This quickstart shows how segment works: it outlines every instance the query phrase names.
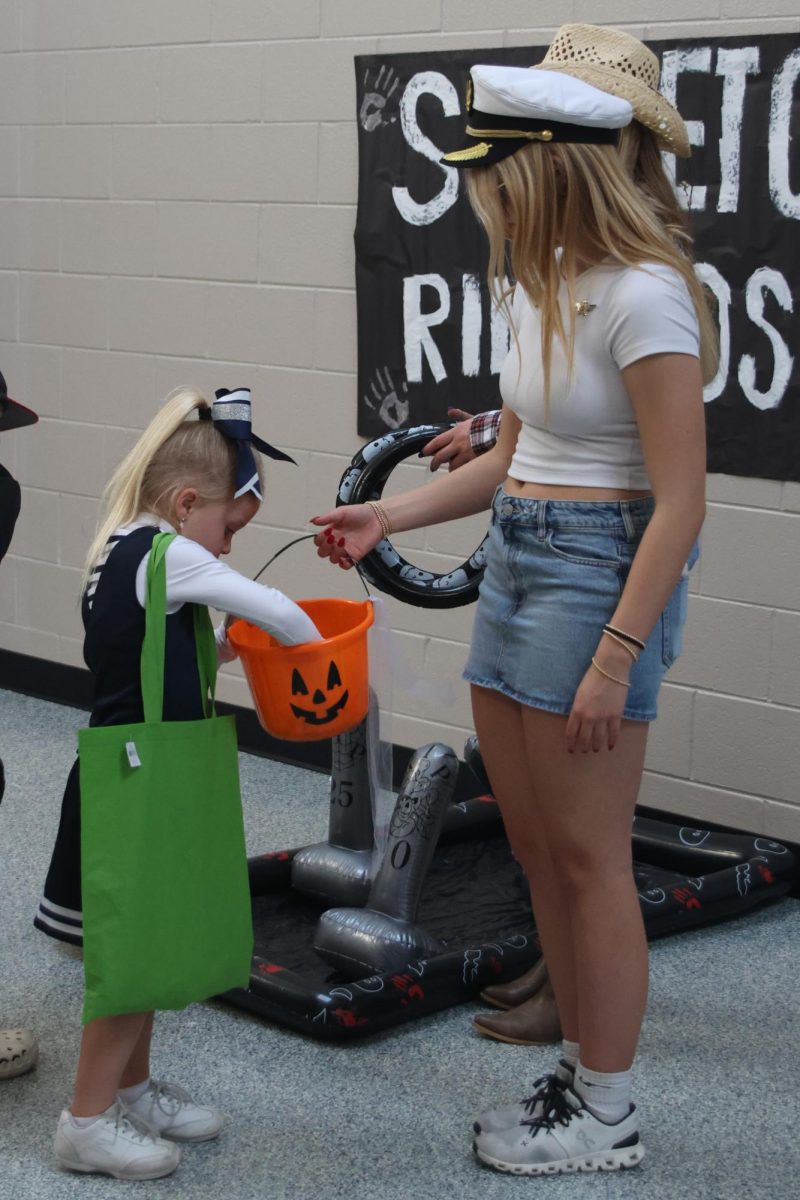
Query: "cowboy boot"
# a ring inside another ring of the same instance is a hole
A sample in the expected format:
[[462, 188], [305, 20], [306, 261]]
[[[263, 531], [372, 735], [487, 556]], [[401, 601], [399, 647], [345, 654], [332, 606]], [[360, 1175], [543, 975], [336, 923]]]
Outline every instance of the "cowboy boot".
[[560, 1020], [553, 990], [548, 978], [537, 993], [516, 1007], [505, 1012], [480, 1014], [473, 1018], [474, 1027], [480, 1034], [504, 1042], [521, 1045], [542, 1045], [559, 1042], [562, 1037]]
[[540, 957], [534, 965], [522, 975], [507, 983], [491, 985], [480, 993], [480, 999], [498, 1009], [508, 1010], [516, 1007], [532, 997], [547, 983], [549, 978], [544, 958]]

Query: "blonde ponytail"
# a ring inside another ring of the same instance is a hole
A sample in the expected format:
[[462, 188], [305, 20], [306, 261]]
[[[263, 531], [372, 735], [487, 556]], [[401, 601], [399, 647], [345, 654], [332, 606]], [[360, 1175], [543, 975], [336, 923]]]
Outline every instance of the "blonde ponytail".
[[[103, 493], [104, 514], [88, 552], [82, 582], [84, 588], [110, 537], [117, 528], [129, 524], [142, 512], [151, 512], [175, 524], [174, 501], [180, 489], [195, 486], [202, 501], [209, 502], [233, 499], [235, 487], [235, 446], [214, 428], [211, 421], [189, 420], [194, 411], [211, 408], [208, 401], [198, 390], [184, 387], [171, 392], [163, 406], [111, 477]], [[260, 479], [261, 466], [256, 455]]]

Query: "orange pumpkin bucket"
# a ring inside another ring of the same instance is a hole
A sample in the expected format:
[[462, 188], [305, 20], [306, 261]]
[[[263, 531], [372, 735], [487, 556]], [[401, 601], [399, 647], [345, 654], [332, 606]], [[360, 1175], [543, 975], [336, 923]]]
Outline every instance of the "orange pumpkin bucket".
[[374, 621], [372, 602], [322, 598], [296, 601], [323, 634], [323, 640], [295, 646], [284, 646], [264, 631], [242, 620], [235, 620], [228, 629], [228, 639], [240, 657], [260, 722], [271, 736], [288, 740], [322, 740], [349, 731], [366, 716], [369, 699], [367, 649], [367, 631]]

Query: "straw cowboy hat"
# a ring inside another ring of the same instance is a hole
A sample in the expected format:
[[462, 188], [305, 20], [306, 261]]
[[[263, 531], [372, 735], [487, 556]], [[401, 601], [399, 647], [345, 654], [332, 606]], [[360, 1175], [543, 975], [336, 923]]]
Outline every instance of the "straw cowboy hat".
[[658, 58], [639, 40], [619, 30], [580, 23], [562, 25], [558, 30], [542, 62], [532, 69], [562, 72], [628, 101], [632, 105], [634, 118], [654, 132], [661, 148], [682, 157], [690, 157], [690, 146], [686, 125], [676, 109], [658, 91], [660, 70]]

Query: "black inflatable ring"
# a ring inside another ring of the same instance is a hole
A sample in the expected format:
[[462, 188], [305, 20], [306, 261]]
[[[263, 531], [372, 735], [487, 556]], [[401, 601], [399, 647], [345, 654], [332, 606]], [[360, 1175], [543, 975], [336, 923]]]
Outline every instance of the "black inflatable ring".
[[[476, 600], [485, 565], [486, 537], [472, 555], [456, 569], [446, 574], [438, 574], [416, 567], [403, 558], [388, 539], [384, 539], [358, 563], [359, 572], [374, 587], [398, 599], [417, 606], [431, 608], [448, 608], [466, 605]], [[433, 437], [451, 427], [451, 423], [418, 426], [393, 432], [372, 441], [359, 450], [340, 480], [336, 506], [380, 499], [388, 477], [396, 465], [415, 454]]]

